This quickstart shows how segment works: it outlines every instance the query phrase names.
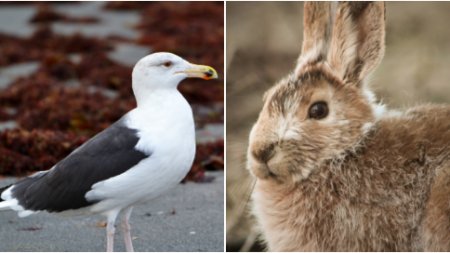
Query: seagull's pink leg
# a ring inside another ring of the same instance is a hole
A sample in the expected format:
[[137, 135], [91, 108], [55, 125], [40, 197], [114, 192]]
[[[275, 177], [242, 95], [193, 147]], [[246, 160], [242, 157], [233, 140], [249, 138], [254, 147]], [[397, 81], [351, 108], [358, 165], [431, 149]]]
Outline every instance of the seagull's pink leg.
[[127, 252], [133, 252], [132, 240], [131, 237], [130, 233], [131, 227], [128, 222], [130, 216], [132, 211], [133, 207], [128, 207], [122, 211], [122, 220], [121, 225], [125, 240], [126, 248]]
[[115, 219], [116, 219], [119, 212], [115, 210], [108, 213], [107, 214], [107, 225], [106, 229], [107, 233], [107, 252], [113, 252], [113, 246], [115, 230], [114, 224], [115, 226]]
[[113, 245], [115, 230], [114, 226], [114, 222], [110, 223], [108, 221], [107, 228], [107, 252], [113, 252]]

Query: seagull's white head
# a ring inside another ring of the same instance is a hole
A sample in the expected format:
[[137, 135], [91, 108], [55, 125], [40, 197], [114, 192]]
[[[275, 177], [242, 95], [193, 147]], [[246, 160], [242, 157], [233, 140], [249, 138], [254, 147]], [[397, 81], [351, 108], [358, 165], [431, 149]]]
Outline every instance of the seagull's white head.
[[207, 79], [217, 78], [217, 73], [213, 68], [206, 66], [191, 64], [180, 57], [171, 53], [153, 53], [141, 59], [135, 66], [132, 73], [133, 89], [143, 86], [147, 89], [175, 89], [181, 80], [190, 77], [195, 77]]

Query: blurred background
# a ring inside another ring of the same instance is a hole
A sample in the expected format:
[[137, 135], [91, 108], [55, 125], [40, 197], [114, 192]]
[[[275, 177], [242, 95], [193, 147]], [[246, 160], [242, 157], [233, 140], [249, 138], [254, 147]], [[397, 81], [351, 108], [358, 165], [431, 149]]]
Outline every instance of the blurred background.
[[[301, 52], [303, 32], [303, 2], [227, 2], [227, 47], [226, 56], [227, 78], [226, 90], [227, 98], [227, 158], [226, 219], [227, 251], [258, 251], [263, 249], [257, 241], [258, 234], [253, 230], [254, 220], [249, 214], [249, 198], [254, 183], [245, 168], [249, 131], [256, 121], [262, 105], [262, 96], [266, 90], [294, 69], [296, 60]], [[450, 30], [448, 26], [450, 22], [450, 2], [387, 2], [386, 21], [386, 47], [384, 59], [372, 75], [370, 83], [378, 98], [391, 109], [402, 109], [422, 103], [450, 103]]]
[[184, 80], [178, 88], [191, 105], [194, 112], [197, 136], [197, 153], [193, 167], [185, 180], [200, 182], [209, 182], [214, 178], [204, 175], [205, 170], [223, 170], [224, 98], [224, 27], [224, 2], [218, 2], [0, 2], [0, 176], [25, 176], [36, 171], [49, 169], [87, 140], [119, 119], [137, 105], [131, 88], [131, 74], [134, 63], [150, 53], [162, 51], [174, 53], [193, 63], [212, 66], [218, 71], [219, 79], [206, 82], [200, 79]]

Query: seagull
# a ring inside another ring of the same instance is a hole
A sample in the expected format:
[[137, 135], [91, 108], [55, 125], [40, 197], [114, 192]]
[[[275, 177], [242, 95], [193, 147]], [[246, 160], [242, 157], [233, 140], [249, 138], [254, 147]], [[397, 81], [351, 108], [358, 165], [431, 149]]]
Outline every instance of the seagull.
[[67, 216], [101, 214], [107, 218], [107, 252], [113, 252], [114, 225], [117, 217], [121, 213], [121, 227], [124, 235], [127, 252], [133, 252], [129, 221], [133, 206], [147, 202], [157, 198], [176, 186], [185, 176], [191, 168], [195, 155], [196, 146], [195, 139], [195, 129], [192, 110], [189, 104], [176, 88], [183, 79], [192, 77], [207, 79], [218, 78], [217, 73], [212, 67], [192, 64], [172, 53], [154, 53], [139, 60], [132, 71], [132, 87], [138, 105], [115, 123], [89, 140], [49, 170], [38, 172], [11, 185], [0, 189], [0, 210], [5, 209], [17, 211], [20, 218], [43, 211]]

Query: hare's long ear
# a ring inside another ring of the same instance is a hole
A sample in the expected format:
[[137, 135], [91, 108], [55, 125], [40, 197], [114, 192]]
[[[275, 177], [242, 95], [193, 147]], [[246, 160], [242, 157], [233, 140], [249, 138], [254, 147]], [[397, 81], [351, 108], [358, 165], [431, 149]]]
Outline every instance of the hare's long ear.
[[328, 61], [331, 67], [339, 76], [345, 82], [355, 82], [358, 86], [365, 77], [375, 68], [382, 58], [384, 49], [385, 29], [385, 2], [341, 2], [338, 8], [335, 21], [333, 34]]
[[306, 2], [304, 8], [304, 31], [302, 53], [300, 57], [296, 72], [298, 73], [306, 64], [326, 60], [330, 46], [332, 36], [334, 19], [338, 3], [336, 2]]

